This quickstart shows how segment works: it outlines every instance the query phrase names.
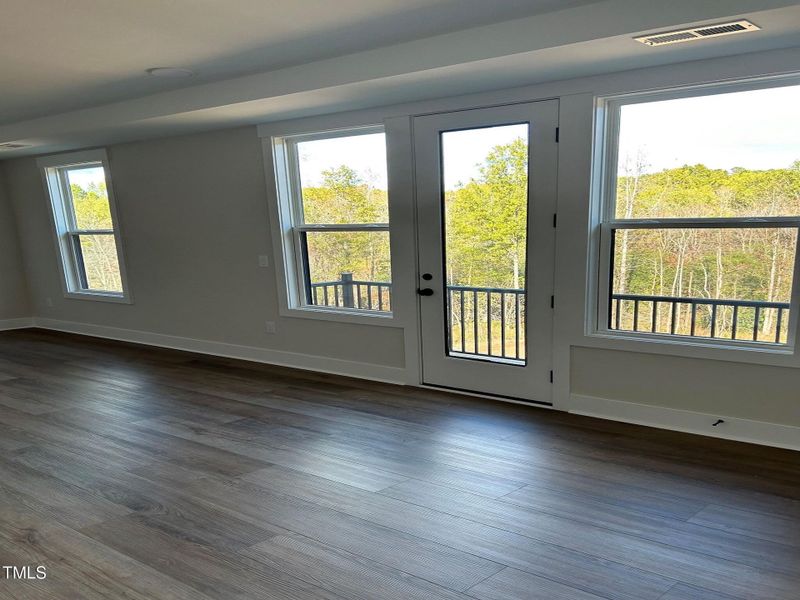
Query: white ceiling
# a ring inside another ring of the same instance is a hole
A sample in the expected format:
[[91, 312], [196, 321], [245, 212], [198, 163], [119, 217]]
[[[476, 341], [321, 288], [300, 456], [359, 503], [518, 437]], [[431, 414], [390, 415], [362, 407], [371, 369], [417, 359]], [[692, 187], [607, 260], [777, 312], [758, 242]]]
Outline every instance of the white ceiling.
[[[672, 0], [663, 3], [638, 0], [203, 0], [1, 0], [0, 31], [0, 142], [24, 142], [28, 148], [0, 151], [0, 159], [214, 128], [447, 96], [693, 60], [800, 46], [800, 4], [792, 0]], [[652, 49], [631, 40], [635, 34], [746, 17], [763, 27], [763, 31]], [[196, 70], [197, 77], [172, 81], [145, 77], [143, 69], [156, 66], [180, 66]]]
[[[339, 0], [2, 0], [0, 15], [0, 74], [0, 124], [7, 123], [221, 79], [303, 63], [572, 6], [591, 4], [592, 0]], [[198, 74], [191, 80], [164, 81], [146, 77], [145, 68], [174, 65], [192, 69]]]

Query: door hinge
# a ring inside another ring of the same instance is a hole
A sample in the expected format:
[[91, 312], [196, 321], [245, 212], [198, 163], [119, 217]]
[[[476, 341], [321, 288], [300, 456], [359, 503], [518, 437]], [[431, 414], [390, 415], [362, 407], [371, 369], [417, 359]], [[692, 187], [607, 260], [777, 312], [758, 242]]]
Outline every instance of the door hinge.
[[554, 381], [554, 374], [552, 369], [549, 373], [550, 383], [553, 383]]
[[554, 308], [554, 295], [551, 295], [551, 300], [550, 302], [551, 308]]
[[555, 134], [555, 142], [558, 143], [559, 143], [560, 139], [560, 127], [556, 127]]
[[553, 228], [556, 228], [557, 226], [557, 213], [554, 213], [553, 216]]

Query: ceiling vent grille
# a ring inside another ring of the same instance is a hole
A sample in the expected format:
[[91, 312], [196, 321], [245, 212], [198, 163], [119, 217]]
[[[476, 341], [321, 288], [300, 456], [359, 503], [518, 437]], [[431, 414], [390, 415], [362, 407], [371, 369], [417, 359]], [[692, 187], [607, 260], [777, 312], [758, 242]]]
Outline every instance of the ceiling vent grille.
[[691, 41], [760, 30], [761, 28], [746, 20], [738, 20], [738, 21], [722, 23], [687, 29], [656, 33], [633, 38], [637, 41], [649, 46], [657, 46]]
[[27, 147], [30, 145], [26, 144], [8, 142], [6, 143], [0, 143], [0, 151], [7, 150], [13, 150]]

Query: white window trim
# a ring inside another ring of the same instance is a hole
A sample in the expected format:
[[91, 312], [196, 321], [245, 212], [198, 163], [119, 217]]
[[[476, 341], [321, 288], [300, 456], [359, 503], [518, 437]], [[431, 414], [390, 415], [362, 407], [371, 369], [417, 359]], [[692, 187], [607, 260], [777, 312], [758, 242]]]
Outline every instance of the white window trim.
[[[770, 77], [718, 84], [710, 84], [647, 92], [637, 92], [598, 98], [596, 104], [597, 111], [592, 203], [590, 269], [589, 274], [590, 292], [587, 304], [585, 336], [608, 342], [611, 346], [623, 350], [642, 351], [642, 345], [665, 350], [683, 348], [687, 355], [720, 359], [740, 360], [750, 352], [777, 358], [795, 357], [800, 301], [800, 217], [712, 218], [615, 219], [616, 174], [620, 109], [622, 105], [784, 86], [800, 83], [798, 78]], [[609, 328], [605, 318], [609, 313], [611, 270], [611, 229], [674, 228], [679, 227], [739, 228], [798, 227], [798, 235], [787, 329], [787, 342], [783, 344], [686, 336], [658, 333], [621, 331]]]
[[[296, 151], [297, 144], [306, 141], [382, 133], [386, 134], [384, 126], [372, 124], [308, 133], [276, 135], [264, 139], [266, 178], [274, 177], [274, 195], [271, 199], [271, 211], [275, 256], [281, 257], [276, 269], [280, 297], [279, 314], [283, 316], [374, 325], [397, 326], [394, 305], [391, 312], [374, 310], [310, 305], [305, 302], [303, 254], [301, 248], [301, 233], [309, 231], [391, 231], [390, 223], [331, 225], [305, 224], [302, 215], [302, 196]], [[394, 269], [394, 257], [392, 257], [392, 269]]]
[[[121, 225], [113, 187], [110, 167], [106, 151], [102, 149], [91, 150], [54, 155], [38, 158], [37, 162], [48, 198], [53, 236], [59, 260], [58, 264], [64, 297], [74, 299], [98, 301], [114, 303], [132, 304], [133, 300], [127, 275], [126, 263], [121, 231]], [[110, 210], [114, 227], [113, 232], [117, 253], [123, 290], [121, 293], [105, 291], [83, 289], [80, 284], [80, 280], [77, 270], [77, 259], [67, 232], [69, 231], [66, 200], [63, 196], [63, 183], [58, 169], [66, 167], [76, 167], [98, 163], [103, 166]]]

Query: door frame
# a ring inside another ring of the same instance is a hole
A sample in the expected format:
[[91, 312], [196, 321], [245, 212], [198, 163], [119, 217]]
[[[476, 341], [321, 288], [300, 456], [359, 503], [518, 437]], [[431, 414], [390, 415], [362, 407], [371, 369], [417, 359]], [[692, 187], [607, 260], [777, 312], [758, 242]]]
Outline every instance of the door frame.
[[[426, 309], [423, 304], [434, 300], [417, 296], [418, 335], [416, 340], [419, 364], [419, 381], [422, 386], [544, 406], [553, 406], [554, 312], [552, 303], [555, 281], [555, 224], [552, 220], [557, 209], [559, 99], [551, 99], [454, 110], [411, 117], [411, 166], [413, 170], [416, 250], [417, 260], [416, 287], [432, 286], [440, 304], [445, 282], [435, 276], [433, 281], [423, 281], [420, 276], [425, 271], [444, 275], [441, 211], [441, 196], [437, 196], [435, 212], [439, 215], [439, 223], [421, 222], [420, 214], [428, 212], [428, 222], [435, 209], [430, 205], [426, 208], [424, 195], [441, 186], [442, 167], [440, 150], [441, 132], [529, 122], [529, 206], [527, 298], [529, 309], [541, 315], [546, 311], [547, 318], [539, 319], [527, 335], [545, 341], [541, 344], [527, 343], [528, 364], [524, 367], [449, 355], [446, 348], [445, 330], [439, 331], [441, 323], [446, 329], [446, 317], [438, 316], [436, 324], [436, 334], [426, 332], [423, 313], [436, 314], [435, 305]], [[498, 377], [498, 391], [480, 389], [482, 377], [472, 375], [472, 371]], [[440, 375], [444, 369], [452, 374], [460, 370], [468, 385], [463, 387], [450, 381], [443, 383]], [[437, 253], [429, 257], [423, 257], [424, 239], [430, 240], [438, 234]], [[438, 352], [435, 360], [426, 361], [426, 335], [429, 355], [434, 346]], [[432, 166], [425, 171], [419, 169], [424, 159]], [[429, 375], [436, 368], [440, 369], [439, 374]]]

